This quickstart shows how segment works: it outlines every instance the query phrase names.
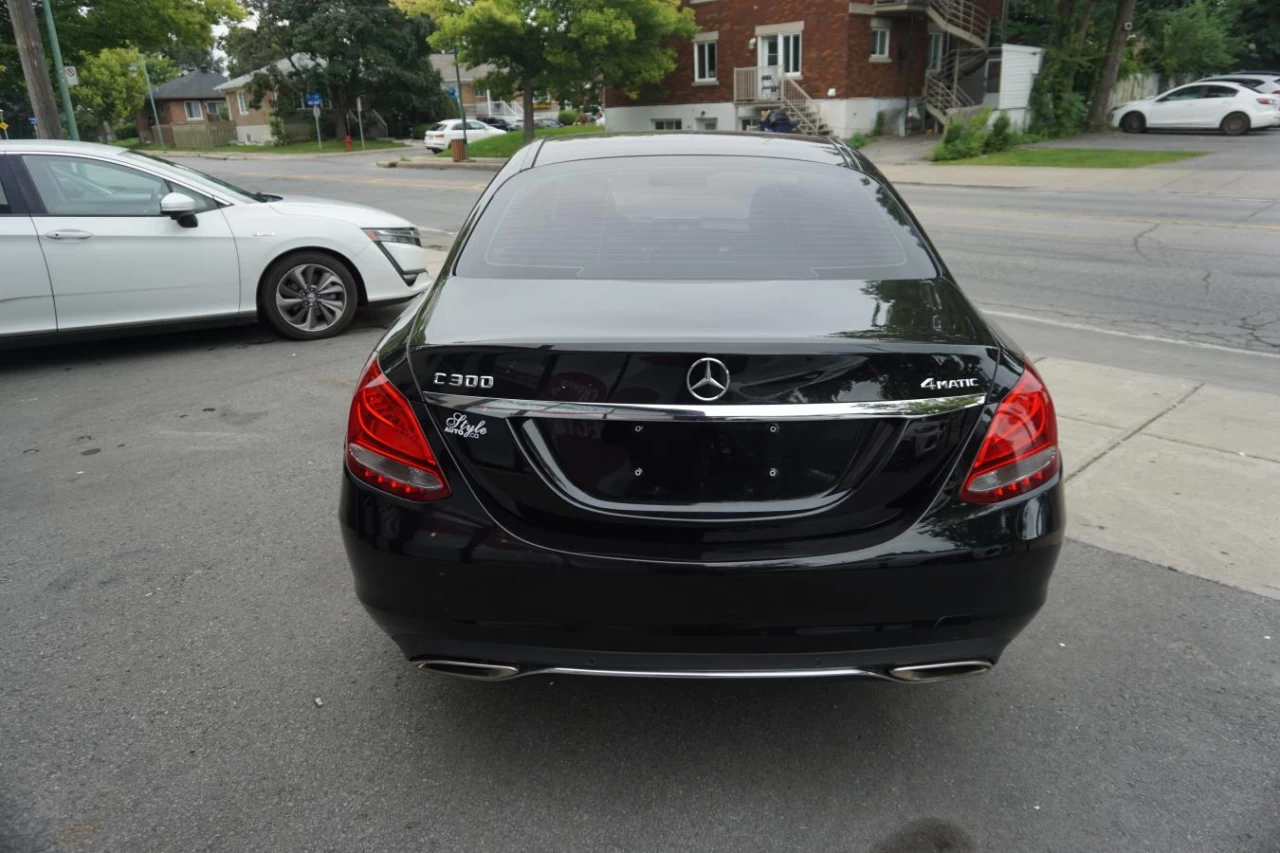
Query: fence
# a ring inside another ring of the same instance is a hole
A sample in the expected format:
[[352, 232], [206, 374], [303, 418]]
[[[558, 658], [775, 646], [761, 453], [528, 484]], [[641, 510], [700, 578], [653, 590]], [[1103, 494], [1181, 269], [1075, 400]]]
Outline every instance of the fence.
[[200, 123], [160, 125], [160, 132], [166, 145], [176, 148], [215, 148], [230, 144], [236, 140], [235, 126], [230, 122], [208, 122]]
[[1169, 77], [1153, 72], [1143, 72], [1118, 80], [1112, 91], [1108, 107], [1112, 107], [1135, 100], [1150, 98], [1177, 86], [1196, 80], [1196, 75], [1176, 75]]

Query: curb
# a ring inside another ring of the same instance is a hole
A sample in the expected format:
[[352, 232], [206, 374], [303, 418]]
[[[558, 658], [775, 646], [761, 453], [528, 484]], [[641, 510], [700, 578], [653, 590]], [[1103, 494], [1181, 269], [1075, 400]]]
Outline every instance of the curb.
[[458, 163], [448, 160], [421, 159], [404, 161], [380, 161], [375, 164], [379, 167], [390, 168], [440, 170], [463, 170], [498, 171], [506, 164], [507, 160], [500, 158], [484, 158], [471, 160]]

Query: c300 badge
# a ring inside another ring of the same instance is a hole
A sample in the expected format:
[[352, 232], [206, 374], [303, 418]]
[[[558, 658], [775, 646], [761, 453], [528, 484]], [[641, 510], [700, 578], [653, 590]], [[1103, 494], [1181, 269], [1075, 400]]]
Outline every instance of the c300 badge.
[[456, 435], [465, 439], [477, 439], [487, 434], [486, 422], [482, 420], [475, 424], [469, 423], [466, 413], [457, 413], [447, 418], [443, 432]]

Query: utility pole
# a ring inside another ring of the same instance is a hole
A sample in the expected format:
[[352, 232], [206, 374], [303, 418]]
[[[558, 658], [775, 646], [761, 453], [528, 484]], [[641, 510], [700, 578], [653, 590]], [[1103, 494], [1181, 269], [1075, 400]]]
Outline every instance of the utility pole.
[[35, 113], [38, 135], [42, 138], [61, 139], [61, 129], [51, 84], [48, 76], [45, 56], [31, 0], [6, 0], [9, 10], [29, 96]]
[[[161, 150], [165, 150], [162, 130], [153, 92], [153, 88], [147, 70], [145, 56], [140, 54], [141, 66], [155, 125], [155, 137], [152, 142], [158, 143]], [[131, 75], [137, 73], [137, 64], [130, 64], [129, 69]]]
[[55, 71], [58, 77], [63, 110], [69, 134], [72, 140], [80, 140], [69, 90], [69, 86], [63, 62], [52, 11], [51, 0], [43, 0], [44, 15], [54, 61]]
[[1117, 79], [1120, 60], [1132, 27], [1132, 20], [1137, 0], [1119, 0], [1108, 49], [1101, 77], [1091, 105], [1087, 123], [1087, 127], [1092, 130], [1102, 129], [1106, 124], [1110, 98]]

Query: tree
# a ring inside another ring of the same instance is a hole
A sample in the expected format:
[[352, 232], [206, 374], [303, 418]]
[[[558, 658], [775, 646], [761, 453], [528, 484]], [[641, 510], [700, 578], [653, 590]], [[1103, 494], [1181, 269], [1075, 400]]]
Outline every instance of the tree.
[[525, 142], [532, 140], [534, 91], [566, 92], [601, 83], [635, 95], [643, 85], [658, 84], [675, 69], [675, 57], [668, 41], [692, 38], [698, 29], [692, 11], [675, 0], [394, 0], [399, 7], [413, 14], [432, 16], [439, 28], [431, 38], [432, 45], [443, 50], [458, 49], [460, 61], [469, 65], [492, 64], [497, 70], [485, 80], [493, 88], [502, 88], [522, 94]]
[[1121, 0], [1118, 4], [1108, 48], [1101, 75], [1089, 112], [1088, 125], [1091, 130], [1100, 130], [1105, 126], [1110, 98], [1117, 79], [1121, 60], [1132, 25], [1132, 19], [1137, 0]]
[[1244, 46], [1231, 32], [1232, 21], [1228, 7], [1218, 3], [1211, 5], [1205, 0], [1193, 0], [1180, 8], [1158, 9], [1148, 13], [1143, 21], [1144, 45], [1138, 57], [1145, 66], [1168, 76], [1181, 73], [1202, 75], [1216, 73], [1232, 66], [1236, 56], [1244, 52]]
[[[410, 19], [384, 0], [351, 3], [346, 0], [248, 0], [246, 6], [257, 18], [257, 27], [230, 32], [222, 44], [229, 54], [229, 68], [233, 73], [264, 69], [252, 82], [256, 100], [268, 89], [287, 93], [295, 99], [305, 92], [322, 92], [332, 104], [331, 115], [338, 138], [347, 136], [347, 112], [355, 109], [357, 97], [366, 96], [382, 109], [434, 111], [435, 116], [444, 114], [444, 97], [439, 74], [431, 66], [426, 41], [431, 32], [430, 21]], [[283, 70], [275, 64], [280, 60], [289, 60]]]
[[77, 64], [104, 49], [132, 46], [149, 55], [154, 53], [182, 55], [207, 50], [214, 44], [212, 26], [243, 20], [244, 12], [235, 0], [50, 0], [64, 56], [69, 63]]
[[[90, 112], [102, 128], [105, 139], [112, 139], [114, 128], [133, 116], [144, 106], [147, 92], [144, 78], [139, 67], [143, 58], [135, 48], [106, 48], [82, 63], [79, 69], [80, 83], [76, 90], [76, 98], [81, 107]], [[147, 58], [147, 71], [154, 86], [177, 76], [177, 66], [165, 57], [152, 56]], [[139, 70], [130, 72], [130, 65]]]
[[1236, 0], [1232, 5], [1233, 31], [1238, 41], [1245, 46], [1242, 56], [1250, 68], [1270, 69], [1280, 67], [1280, 14], [1276, 10], [1275, 0]]

